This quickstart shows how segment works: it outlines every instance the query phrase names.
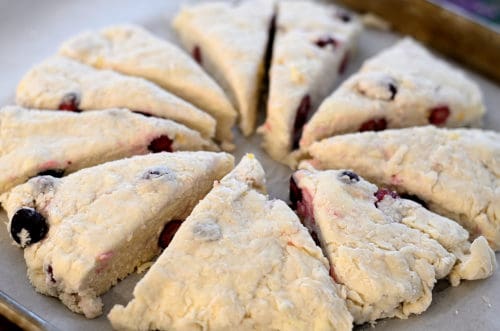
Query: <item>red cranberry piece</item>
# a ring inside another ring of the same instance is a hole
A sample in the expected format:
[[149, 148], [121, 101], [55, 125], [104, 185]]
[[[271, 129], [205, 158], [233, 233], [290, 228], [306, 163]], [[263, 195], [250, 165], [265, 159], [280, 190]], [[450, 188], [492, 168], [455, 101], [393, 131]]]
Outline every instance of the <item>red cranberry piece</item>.
[[149, 150], [154, 153], [165, 152], [173, 152], [172, 143], [173, 145], [173, 140], [169, 138], [169, 137], [165, 135], [162, 135], [152, 140], [148, 147]]
[[297, 210], [297, 203], [301, 201], [302, 201], [302, 192], [300, 188], [297, 185], [292, 175], [290, 178], [289, 190], [290, 204], [290, 205], [293, 210]]
[[349, 61], [349, 53], [346, 52], [346, 53], [343, 58], [339, 66], [339, 68], [338, 73], [342, 75], [345, 71], [347, 67], [347, 65]]
[[199, 46], [195, 46], [193, 49], [192, 54], [193, 57], [197, 63], [201, 65], [202, 63], [202, 57], [201, 48]]
[[80, 101], [78, 95], [75, 93], [67, 93], [63, 98], [58, 108], [60, 110], [77, 112], [81, 112], [81, 109], [79, 109], [79, 105]]
[[159, 238], [158, 245], [163, 249], [165, 249], [169, 244], [172, 240], [175, 234], [183, 222], [179, 220], [173, 220], [165, 224], [165, 225], [161, 233]]
[[359, 130], [360, 132], [367, 131], [381, 131], [386, 129], [387, 127], [387, 122], [384, 118], [381, 118], [377, 119], [372, 119], [365, 122], [360, 126]]
[[[10, 225], [10, 232], [12, 239], [22, 246], [22, 248], [40, 241], [46, 236], [49, 228], [45, 218], [33, 208], [23, 207], [16, 211], [12, 218]], [[28, 234], [26, 238], [23, 238], [22, 233]]]
[[391, 197], [395, 199], [399, 198], [399, 195], [394, 191], [390, 190], [386, 188], [379, 188], [375, 194], [374, 194], [377, 200], [375, 203], [375, 204], [378, 208], [378, 202], [382, 201], [386, 195], [390, 195]]
[[65, 169], [49, 169], [38, 173], [36, 176], [51, 176], [56, 178], [60, 178], [64, 176]]
[[328, 45], [332, 45], [333, 49], [334, 48], [338, 45], [338, 43], [333, 37], [329, 36], [326, 36], [319, 38], [315, 43], [318, 47], [323, 48], [327, 46]]
[[302, 99], [300, 104], [298, 108], [294, 124], [293, 138], [292, 145], [293, 149], [297, 149], [299, 147], [299, 143], [302, 133], [304, 124], [307, 122], [308, 115], [311, 110], [311, 99], [309, 95], [305, 95]]
[[430, 114], [428, 118], [429, 122], [430, 123], [437, 126], [445, 124], [448, 117], [449, 117], [450, 113], [449, 107], [445, 105], [441, 106], [439, 106], [435, 107], [430, 110]]

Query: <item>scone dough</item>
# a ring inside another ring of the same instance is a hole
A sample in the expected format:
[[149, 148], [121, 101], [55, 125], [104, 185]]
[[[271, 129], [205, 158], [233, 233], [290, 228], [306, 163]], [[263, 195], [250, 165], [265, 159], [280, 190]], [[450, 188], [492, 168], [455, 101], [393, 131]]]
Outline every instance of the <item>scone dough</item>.
[[349, 57], [353, 55], [353, 46], [362, 27], [357, 17], [344, 11], [338, 7], [315, 2], [314, 1], [281, 1], [278, 6], [272, 60], [269, 74], [270, 78], [269, 96], [267, 104], [267, 117], [265, 123], [257, 130], [263, 135], [263, 146], [273, 159], [285, 163], [290, 150], [297, 149], [303, 126], [308, 118], [319, 105], [324, 98], [331, 93], [339, 75], [344, 70]]
[[245, 136], [252, 134], [255, 129], [261, 85], [264, 74], [264, 62], [271, 21], [274, 13], [274, 0], [253, 0], [234, 4], [227, 2], [211, 2], [183, 8], [173, 21], [173, 26], [184, 46], [197, 60], [221, 85], [229, 94], [239, 113], [239, 125], [242, 132]]
[[356, 324], [360, 324], [382, 318], [391, 317], [407, 318], [411, 314], [418, 314], [426, 310], [432, 299], [432, 290], [437, 279], [449, 276], [453, 285], [458, 285], [461, 279], [482, 279], [490, 276], [496, 267], [495, 256], [484, 237], [479, 237], [471, 244], [468, 240], [468, 233], [457, 223], [433, 213], [412, 201], [400, 198], [392, 192], [378, 188], [351, 171], [340, 170], [317, 171], [311, 168], [307, 170], [300, 170], [293, 175], [292, 202], [306, 225], [318, 239], [329, 261], [334, 279], [345, 287], [347, 294], [347, 304]]
[[170, 119], [185, 125], [200, 132], [205, 137], [214, 137], [216, 122], [214, 118], [187, 102], [169, 93], [153, 83], [141, 78], [123, 75], [110, 70], [99, 70], [71, 59], [60, 56], [54, 56], [35, 66], [24, 76], [17, 88], [16, 101], [19, 105], [30, 108], [49, 109], [62, 109], [71, 105], [77, 110], [94, 110], [112, 108], [124, 108], [154, 116]]
[[130, 24], [107, 27], [98, 31], [86, 31], [65, 42], [59, 50], [59, 54], [101, 69], [110, 69], [128, 75], [141, 77], [151, 81], [163, 88], [207, 112], [217, 120], [216, 138], [226, 146], [232, 146], [232, 134], [231, 129], [236, 119], [236, 112], [221, 88], [203, 70], [190, 56], [173, 44], [167, 41], [156, 37], [140, 26]]
[[45, 238], [37, 242], [31, 241], [24, 249], [28, 278], [38, 292], [59, 298], [68, 308], [89, 318], [94, 318], [102, 313], [102, 304], [99, 296], [142, 264], [151, 260], [161, 250], [158, 244], [160, 234], [164, 226], [170, 222], [184, 220], [198, 202], [211, 188], [214, 180], [219, 180], [233, 168], [233, 157], [225, 153], [199, 152], [154, 153], [115, 161], [82, 170], [61, 179], [48, 176], [37, 177], [3, 195], [0, 200], [10, 220], [9, 228], [17, 227], [20, 220], [29, 228], [29, 220], [17, 219], [18, 211], [27, 211], [46, 221], [48, 228]]
[[57, 111], [43, 111], [27, 109], [16, 106], [8, 106], [0, 109], [0, 194], [38, 174], [50, 171], [56, 172], [62, 176], [83, 168], [114, 160], [139, 154], [145, 154], [156, 151], [151, 149], [151, 143], [158, 139], [167, 139], [171, 144], [170, 151], [195, 150], [217, 150], [217, 146], [209, 140], [202, 138], [198, 132], [169, 120], [143, 116], [124, 109], [113, 109], [91, 112], [77, 113]]
[[478, 85], [467, 77], [462, 71], [437, 58], [417, 42], [410, 38], [406, 38], [364, 62], [359, 72], [348, 79], [329, 97], [321, 105], [319, 109], [306, 125], [300, 143], [301, 148], [304, 149], [314, 142], [334, 135], [353, 132], [428, 125], [445, 126], [449, 127], [476, 126], [480, 124], [485, 111], [482, 95]]
[[413, 194], [425, 202], [430, 210], [457, 221], [469, 231], [473, 238], [483, 234], [493, 249], [500, 250], [500, 133], [471, 129], [445, 129], [429, 126], [380, 132], [367, 132], [333, 137], [313, 144], [308, 150], [315, 168], [327, 169], [350, 168], [378, 185], [389, 186], [401, 193]]
[[199, 203], [177, 232], [172, 242], [134, 289], [134, 299], [125, 306], [116, 305], [108, 316], [114, 328], [118, 330], [283, 330], [352, 330], [352, 320], [344, 301], [328, 273], [328, 263], [296, 216], [283, 201], [268, 199], [262, 192], [265, 188], [265, 174], [260, 164], [252, 155], [248, 155]]

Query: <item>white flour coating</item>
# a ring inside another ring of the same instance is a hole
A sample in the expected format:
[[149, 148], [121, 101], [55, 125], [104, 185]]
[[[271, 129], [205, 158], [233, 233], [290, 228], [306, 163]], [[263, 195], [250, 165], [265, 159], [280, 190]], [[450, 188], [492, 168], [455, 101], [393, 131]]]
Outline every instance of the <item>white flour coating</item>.
[[496, 268], [495, 256], [484, 237], [479, 237], [471, 244], [468, 240], [468, 233], [457, 223], [433, 213], [412, 201], [385, 195], [379, 202], [376, 197], [377, 187], [359, 177], [353, 180], [340, 170], [319, 171], [309, 168], [309, 170], [300, 170], [293, 175], [297, 185], [302, 191], [303, 200], [298, 202], [298, 210], [309, 229], [316, 234], [329, 261], [336, 280], [345, 286], [347, 294], [347, 304], [356, 324], [360, 324], [382, 318], [391, 317], [407, 318], [411, 314], [418, 314], [426, 310], [432, 299], [432, 289], [437, 279], [448, 276], [453, 285], [458, 285], [461, 279], [481, 279], [489, 277]]
[[262, 79], [264, 75], [264, 60], [269, 33], [271, 19], [274, 12], [274, 0], [254, 0], [233, 4], [226, 2], [219, 2], [205, 3], [183, 8], [173, 21], [173, 26], [186, 49], [192, 53], [197, 46], [201, 55], [201, 64], [221, 85], [229, 94], [239, 113], [239, 126], [245, 136], [251, 135], [255, 128]]
[[[385, 120], [386, 128], [398, 128], [436, 124], [452, 127], [468, 126], [476, 126], [480, 124], [485, 111], [481, 92], [477, 84], [471, 80], [459, 69], [434, 56], [421, 45], [412, 39], [406, 38], [364, 62], [359, 72], [348, 79], [329, 97], [321, 105], [318, 111], [305, 126], [300, 145], [303, 149], [314, 142], [334, 135], [359, 131], [364, 123], [374, 120]], [[430, 121], [432, 109], [447, 107], [450, 114], [438, 123]], [[391, 91], [390, 84], [397, 90]]]
[[415, 195], [425, 202], [432, 211], [457, 221], [471, 233], [472, 239], [481, 234], [486, 238], [493, 249], [498, 250], [500, 246], [500, 133], [470, 129], [442, 129], [428, 126], [380, 132], [367, 132], [333, 137], [311, 145], [308, 151], [312, 158], [315, 167], [325, 169], [351, 168], [361, 175], [379, 185], [392, 187], [399, 192]]
[[212, 190], [196, 207], [181, 227], [169, 246], [134, 289], [134, 299], [125, 307], [116, 305], [108, 316], [114, 328], [120, 330], [322, 330], [352, 330], [352, 318], [347, 310], [344, 300], [329, 276], [328, 263], [296, 216], [283, 201], [268, 199], [262, 192], [265, 188], [264, 171], [253, 155], [247, 155], [236, 168], [219, 183]]
[[1, 197], [1, 201], [10, 221], [15, 212], [22, 207], [33, 208], [44, 216], [50, 229], [44, 239], [25, 248], [24, 252], [29, 280], [38, 292], [57, 297], [72, 311], [83, 314], [88, 318], [94, 318], [102, 313], [102, 304], [99, 296], [144, 263], [149, 261], [159, 252], [158, 239], [164, 225], [171, 220], [184, 220], [198, 202], [212, 187], [214, 180], [219, 180], [233, 168], [233, 157], [225, 153], [199, 152], [177, 152], [152, 154], [114, 161], [80, 171], [61, 179], [45, 176], [34, 178]]
[[62, 102], [70, 96], [75, 97], [81, 110], [94, 110], [112, 108], [124, 108], [149, 114], [158, 117], [167, 118], [185, 125], [198, 131], [205, 137], [214, 137], [216, 122], [211, 116], [185, 101], [169, 93], [153, 83], [141, 78], [123, 75], [110, 70], [99, 70], [71, 59], [60, 56], [53, 56], [32, 68], [23, 78], [17, 87], [16, 101], [19, 105], [30, 108], [53, 109], [58, 109]]
[[127, 75], [138, 76], [150, 80], [181, 98], [206, 111], [217, 120], [216, 138], [225, 145], [231, 146], [232, 138], [231, 128], [234, 124], [237, 115], [235, 110], [221, 88], [203, 70], [191, 57], [175, 45], [167, 41], [156, 37], [140, 26], [128, 24], [108, 27], [98, 31], [86, 31], [65, 42], [60, 49], [59, 54], [69, 57], [100, 69], [110, 69]]
[[[316, 109], [324, 98], [332, 92], [335, 83], [348, 58], [352, 55], [355, 42], [361, 30], [361, 25], [357, 17], [352, 14], [344, 13], [339, 7], [308, 1], [280, 1], [277, 12], [276, 31], [273, 50], [273, 57], [269, 74], [270, 78], [269, 98], [267, 104], [267, 117], [265, 122], [258, 130], [263, 136], [263, 147], [273, 159], [284, 162], [293, 147], [294, 125], [298, 109], [304, 99], [310, 97], [310, 115]], [[342, 21], [342, 15], [349, 15], [349, 21]]]
[[26, 109], [16, 106], [8, 106], [0, 109], [0, 194], [17, 185], [23, 183], [40, 172], [59, 169], [68, 174], [77, 170], [109, 161], [140, 154], [149, 154], [148, 147], [152, 140], [161, 136], [168, 136], [173, 142], [172, 147], [173, 151], [192, 150], [217, 150], [215, 144], [201, 137], [198, 132], [169, 120], [147, 117], [122, 109], [112, 109], [90, 112], [78, 113], [58, 111], [42, 111]]

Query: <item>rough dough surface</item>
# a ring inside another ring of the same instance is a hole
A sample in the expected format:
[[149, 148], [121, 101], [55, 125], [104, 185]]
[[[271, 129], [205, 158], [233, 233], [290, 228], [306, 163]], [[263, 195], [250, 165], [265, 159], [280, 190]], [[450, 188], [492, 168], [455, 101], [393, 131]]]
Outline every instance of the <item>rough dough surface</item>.
[[247, 136], [254, 132], [256, 124], [259, 98], [264, 71], [264, 61], [271, 20], [274, 13], [274, 0], [252, 0], [234, 4], [227, 2], [217, 2], [205, 3], [183, 8], [174, 20], [173, 26], [187, 51], [198, 54], [202, 65], [221, 85], [229, 94], [239, 113], [239, 125], [243, 134]]
[[337, 170], [319, 171], [311, 169], [297, 171], [293, 176], [301, 197], [296, 203], [298, 212], [304, 223], [318, 239], [329, 261], [334, 279], [345, 287], [348, 307], [356, 323], [360, 324], [382, 318], [391, 317], [407, 318], [409, 314], [417, 314], [426, 310], [432, 299], [432, 290], [437, 279], [449, 276], [453, 285], [458, 285], [461, 279], [482, 279], [490, 276], [496, 267], [495, 256], [484, 237], [479, 237], [471, 244], [468, 240], [468, 233], [457, 223], [433, 213], [412, 201], [387, 194], [381, 197], [378, 188], [350, 171]]
[[473, 238], [483, 234], [493, 249], [498, 250], [500, 246], [500, 133], [470, 129], [442, 129], [428, 126], [423, 127], [352, 134], [333, 137], [314, 144], [308, 149], [315, 167], [322, 169], [350, 168], [378, 185], [390, 186], [399, 192], [414, 195], [425, 202], [430, 210], [455, 220], [467, 229]]
[[[291, 150], [298, 147], [298, 140], [300, 138], [301, 126], [295, 134], [294, 126], [297, 116], [311, 114], [319, 105], [324, 98], [332, 92], [335, 83], [353, 52], [354, 45], [361, 28], [361, 24], [356, 16], [346, 13], [336, 6], [323, 4], [311, 1], [281, 1], [278, 6], [276, 22], [276, 31], [273, 49], [273, 57], [270, 69], [270, 83], [266, 122], [258, 129], [263, 137], [263, 147], [275, 160], [284, 162]], [[341, 20], [344, 15], [348, 15], [348, 21]], [[292, 146], [296, 136], [297, 146]], [[297, 114], [302, 107], [301, 114]]]
[[35, 66], [24, 76], [17, 88], [16, 101], [19, 105], [30, 108], [51, 109], [58, 109], [60, 105], [68, 100], [74, 100], [80, 110], [94, 110], [112, 108], [124, 108], [176, 121], [198, 131], [205, 137], [214, 137], [216, 122], [214, 118], [187, 102], [169, 93], [153, 83], [142, 78], [126, 76], [110, 70], [99, 70], [71, 59], [60, 56], [54, 56]]
[[345, 303], [328, 273], [328, 263], [296, 216], [283, 201], [268, 199], [262, 192], [265, 188], [263, 168], [252, 155], [247, 155], [236, 168], [219, 183], [211, 191], [196, 207], [178, 231], [172, 242], [135, 288], [133, 300], [125, 307], [116, 305], [108, 316], [116, 330], [326, 330], [352, 330], [352, 319], [346, 308]]
[[0, 197], [1, 201], [11, 223], [14, 214], [22, 207], [33, 208], [44, 217], [49, 228], [45, 238], [24, 248], [28, 277], [37, 291], [44, 294], [57, 297], [72, 311], [83, 314], [89, 319], [102, 314], [102, 304], [99, 296], [104, 293], [112, 286], [159, 253], [158, 238], [165, 224], [173, 220], [184, 220], [198, 202], [212, 187], [213, 181], [221, 178], [233, 168], [233, 157], [225, 153], [199, 152], [154, 153], [115, 161], [82, 170], [61, 179], [48, 176], [36, 177]]
[[95, 67], [99, 69], [110, 69], [128, 75], [142, 77], [155, 83], [212, 115], [217, 121], [216, 139], [231, 146], [232, 136], [231, 128], [236, 120], [236, 112], [221, 88], [203, 70], [191, 57], [172, 43], [154, 36], [142, 27], [129, 24], [108, 27], [98, 31], [86, 31], [74, 37], [63, 44], [60, 49], [60, 54]]
[[27, 109], [16, 106], [8, 106], [0, 109], [0, 194], [40, 173], [49, 170], [62, 170], [67, 174], [83, 168], [130, 156], [149, 153], [148, 146], [156, 137], [167, 136], [172, 142], [172, 151], [193, 150], [218, 150], [215, 144], [201, 137], [198, 132], [169, 120], [147, 117], [122, 109], [113, 109], [91, 112], [78, 113], [58, 111], [43, 111]]
[[321, 105], [319, 109], [306, 125], [300, 143], [302, 149], [317, 141], [334, 135], [377, 128], [400, 128], [432, 124], [449, 127], [476, 126], [480, 124], [485, 111], [482, 95], [478, 85], [467, 77], [463, 72], [433, 55], [421, 45], [409, 37], [364, 62], [359, 72], [348, 79], [329, 97]]

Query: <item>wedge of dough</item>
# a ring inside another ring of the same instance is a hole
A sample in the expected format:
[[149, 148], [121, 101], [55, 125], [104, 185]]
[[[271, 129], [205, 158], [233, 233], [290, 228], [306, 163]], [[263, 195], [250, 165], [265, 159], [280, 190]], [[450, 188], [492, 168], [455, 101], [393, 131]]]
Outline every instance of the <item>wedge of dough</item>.
[[500, 133], [473, 129], [445, 129], [428, 126], [380, 132], [367, 132], [333, 137], [311, 145], [308, 150], [315, 167], [322, 169], [332, 169], [347, 168], [352, 169], [362, 176], [381, 186], [389, 186], [401, 193], [413, 195], [425, 202], [430, 210], [457, 221], [470, 232], [473, 238], [483, 234], [494, 250], [500, 249]]
[[264, 62], [272, 17], [274, 13], [275, 1], [271, 0], [258, 0], [254, 1], [244, 1], [238, 4], [232, 4], [228, 2], [217, 2], [205, 3], [183, 8], [174, 20], [173, 26], [185, 48], [192, 53], [198, 61], [221, 85], [230, 95], [239, 113], [239, 125], [243, 134], [247, 136], [253, 133], [256, 125], [258, 106], [264, 72]]
[[324, 98], [331, 93], [338, 77], [345, 68], [348, 58], [352, 55], [357, 37], [361, 30], [361, 24], [357, 17], [347, 13], [336, 6], [310, 1], [281, 1], [278, 7], [276, 23], [276, 29], [270, 71], [270, 88], [267, 106], [267, 115], [265, 123], [257, 130], [263, 135], [263, 146], [273, 159], [284, 163], [292, 149], [297, 149], [303, 126], [309, 117], [317, 108]]
[[346, 287], [348, 307], [354, 318], [355, 323], [360, 324], [388, 317], [406, 318], [411, 314], [419, 314], [426, 310], [432, 299], [432, 290], [437, 279], [449, 277], [453, 285], [458, 285], [461, 279], [481, 279], [489, 277], [496, 268], [495, 255], [484, 237], [479, 237], [471, 244], [466, 230], [453, 221], [433, 213], [412, 201], [400, 198], [391, 190], [379, 189], [349, 170], [336, 170], [318, 171], [311, 169], [297, 171], [293, 176], [291, 188], [292, 203], [308, 228], [319, 241], [329, 261], [335, 280]]
[[170, 152], [192, 150], [218, 150], [217, 146], [209, 140], [202, 138], [198, 132], [169, 120], [143, 116], [124, 109], [111, 109], [93, 112], [78, 113], [54, 111], [42, 111], [22, 108], [17, 106], [8, 106], [0, 109], [0, 194], [34, 176], [46, 174], [59, 177], [90, 166], [134, 155], [165, 151]]
[[125, 306], [116, 305], [108, 316], [115, 330], [283, 330], [352, 330], [352, 319], [346, 308], [345, 303], [329, 275], [327, 262], [296, 216], [283, 201], [270, 199], [262, 193], [265, 189], [264, 172], [260, 164], [252, 155], [248, 155], [199, 203], [177, 233], [169, 246], [134, 289], [134, 299]]
[[330, 136], [346, 133], [373, 130], [377, 131], [389, 128], [400, 128], [432, 124], [438, 126], [456, 127], [480, 125], [485, 109], [481, 92], [478, 85], [457, 68], [434, 56], [419, 43], [410, 38], [406, 38], [391, 47], [381, 52], [365, 62], [359, 72], [348, 79], [329, 97], [321, 105], [319, 109], [306, 125], [299, 145], [304, 149], [314, 142]]
[[212, 187], [213, 182], [223, 177], [233, 166], [233, 157], [225, 153], [199, 152], [177, 152], [152, 154], [114, 161], [82, 170], [61, 179], [48, 176], [37, 177], [15, 188], [0, 198], [2, 205], [7, 212], [11, 237], [23, 246], [29, 280], [38, 292], [59, 298], [68, 308], [89, 318], [94, 318], [102, 313], [101, 295], [136, 268], [150, 260], [160, 252], [159, 239], [162, 229], [185, 219], [197, 203]]
[[73, 111], [106, 109], [111, 108], [125, 108], [148, 115], [170, 119], [185, 125], [200, 132], [205, 137], [210, 138], [214, 137], [216, 122], [214, 118], [187, 102], [171, 94], [153, 83], [141, 78], [126, 76], [110, 70], [99, 70], [71, 59], [60, 56], [54, 56], [35, 66], [24, 76], [17, 88], [16, 101], [19, 105], [29, 108], [69, 110]]
[[216, 137], [225, 146], [230, 146], [232, 142], [232, 134], [231, 129], [235, 122], [237, 113], [222, 90], [189, 55], [170, 42], [156, 37], [140, 26], [128, 24], [124, 25], [111, 26], [100, 30], [83, 32], [64, 43], [59, 50], [59, 54], [95, 67], [99, 69], [110, 69], [128, 75], [141, 77], [151, 81], [208, 113], [217, 120]]

